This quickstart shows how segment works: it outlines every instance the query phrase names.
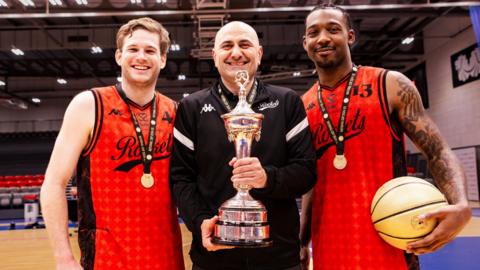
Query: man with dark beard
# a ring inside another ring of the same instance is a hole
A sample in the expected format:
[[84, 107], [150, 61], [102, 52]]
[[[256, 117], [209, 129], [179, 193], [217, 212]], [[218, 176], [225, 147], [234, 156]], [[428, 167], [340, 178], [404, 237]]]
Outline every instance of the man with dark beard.
[[[418, 269], [418, 261], [414, 255], [435, 251], [453, 239], [467, 223], [471, 215], [466, 197], [465, 176], [459, 162], [440, 134], [436, 126], [425, 112], [416, 88], [410, 80], [400, 73], [372, 67], [357, 66], [352, 63], [349, 46], [355, 42], [355, 36], [348, 15], [343, 9], [332, 5], [323, 5], [313, 10], [306, 18], [306, 29], [303, 45], [309, 57], [315, 64], [319, 80], [303, 97], [317, 155], [317, 182], [315, 187], [302, 198], [302, 223], [300, 236], [303, 248], [301, 254], [305, 268], [308, 264], [308, 243], [312, 240], [314, 269]], [[406, 175], [403, 133], [407, 135], [425, 154], [437, 185], [451, 204], [424, 215], [421, 219], [436, 219], [439, 223], [435, 230], [422, 240], [409, 243], [406, 256], [401, 250], [391, 247], [378, 236], [371, 223], [369, 209], [371, 201], [377, 189], [385, 182], [395, 177]]]

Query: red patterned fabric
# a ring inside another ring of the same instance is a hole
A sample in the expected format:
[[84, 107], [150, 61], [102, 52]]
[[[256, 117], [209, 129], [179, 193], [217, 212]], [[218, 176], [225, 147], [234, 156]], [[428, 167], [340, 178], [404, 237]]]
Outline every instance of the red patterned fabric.
[[[143, 173], [140, 149], [134, 129], [127, 103], [122, 100], [115, 87], [94, 89], [97, 105], [97, 118], [93, 142], [84, 154], [80, 164], [82, 177], [79, 181], [80, 226], [79, 231], [79, 240], [82, 252], [82, 265], [87, 269], [167, 269], [184, 270], [180, 230], [175, 207], [170, 194], [168, 179], [170, 157], [172, 148], [173, 128], [175, 113], [174, 101], [156, 92], [157, 112], [157, 127], [151, 171], [156, 183], [149, 189], [142, 187], [140, 180]], [[152, 103], [140, 108], [131, 101], [130, 106], [135, 114], [140, 125], [147, 145]], [[93, 214], [88, 213], [88, 208], [93, 208]]]
[[[341, 171], [332, 167], [335, 154], [335, 146], [330, 138], [319, 107], [316, 83], [303, 97], [317, 155], [317, 164], [318, 180], [314, 190], [312, 206], [312, 240], [314, 269], [377, 270], [407, 269], [407, 265], [403, 252], [386, 244], [375, 231], [370, 218], [370, 203], [377, 189], [385, 182], [393, 178], [396, 170], [395, 166], [402, 165], [404, 159], [403, 150], [403, 139], [391, 131], [389, 119], [384, 112], [388, 112], [385, 102], [383, 89], [385, 70], [369, 67], [360, 67], [354, 85], [346, 118], [345, 153], [348, 163], [347, 167]], [[338, 122], [345, 90], [349, 76], [347, 76], [333, 88], [322, 87], [322, 96], [336, 130], [338, 132]]]

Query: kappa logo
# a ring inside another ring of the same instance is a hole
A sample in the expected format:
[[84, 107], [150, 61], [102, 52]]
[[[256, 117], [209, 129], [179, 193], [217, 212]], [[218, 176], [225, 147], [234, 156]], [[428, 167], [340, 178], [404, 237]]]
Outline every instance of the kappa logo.
[[162, 118], [163, 121], [167, 121], [170, 125], [172, 123], [173, 119], [169, 114], [167, 111], [165, 111]]
[[204, 104], [200, 113], [201, 114], [205, 112], [209, 112], [216, 111], [214, 107], [210, 104]]
[[121, 116], [122, 114], [122, 112], [115, 108], [114, 108], [110, 111], [109, 115], [112, 115], [113, 114], [117, 116]]
[[274, 103], [273, 101], [266, 103], [268, 102], [266, 102], [259, 104], [258, 109], [260, 111], [262, 111], [266, 109], [271, 109], [276, 108], [279, 104], [279, 100], [277, 99]]
[[315, 106], [316, 105], [312, 102], [310, 103], [309, 103], [306, 109], [308, 111], [314, 108]]

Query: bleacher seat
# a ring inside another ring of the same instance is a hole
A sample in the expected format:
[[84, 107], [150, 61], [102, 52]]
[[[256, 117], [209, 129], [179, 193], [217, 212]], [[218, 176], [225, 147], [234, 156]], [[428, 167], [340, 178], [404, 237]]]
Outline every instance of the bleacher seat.
[[39, 194], [40, 192], [41, 187], [39, 186], [30, 186], [28, 187], [24, 187], [20, 188], [20, 190], [19, 191], [24, 193], [35, 194]]
[[12, 194], [10, 193], [1, 193], [0, 196], [0, 207], [3, 208], [8, 208], [10, 207], [12, 198]]
[[43, 184], [44, 176], [43, 174], [38, 174], [34, 175], [17, 175], [13, 176], [9, 175], [5, 176], [0, 176], [0, 208], [13, 207], [15, 208], [20, 207], [24, 204], [26, 200], [24, 197], [33, 196], [38, 199], [40, 193], [41, 185]]
[[24, 202], [34, 202], [38, 200], [38, 195], [30, 193], [23, 193], [23, 197], [22, 198]]
[[19, 207], [19, 206], [23, 205], [23, 195], [25, 194], [21, 193], [13, 193], [12, 206], [15, 207]]

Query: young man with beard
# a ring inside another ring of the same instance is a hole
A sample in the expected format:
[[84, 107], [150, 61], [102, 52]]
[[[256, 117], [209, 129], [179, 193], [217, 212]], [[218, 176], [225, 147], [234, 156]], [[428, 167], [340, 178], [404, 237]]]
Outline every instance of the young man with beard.
[[[367, 66], [357, 66], [352, 63], [349, 46], [355, 42], [355, 34], [351, 26], [349, 16], [342, 8], [326, 4], [313, 10], [306, 18], [306, 29], [303, 45], [309, 57], [315, 64], [319, 80], [303, 97], [317, 155], [317, 183], [313, 190], [303, 197], [301, 237], [303, 266], [308, 265], [308, 246], [311, 234], [314, 269], [418, 269], [418, 261], [414, 255], [435, 251], [453, 239], [467, 223], [471, 215], [466, 196], [464, 173], [458, 161], [440, 134], [436, 126], [424, 111], [419, 94], [413, 83], [401, 73]], [[436, 219], [439, 223], [433, 232], [423, 239], [409, 244], [407, 254], [390, 246], [380, 238], [374, 229], [370, 219], [370, 203], [377, 189], [385, 182], [395, 177], [406, 175], [403, 134], [408, 136], [425, 154], [436, 183], [451, 204], [424, 215], [422, 219]]]
[[[195, 270], [267, 269], [272, 270], [300, 270], [299, 251], [299, 216], [295, 199], [312, 188], [316, 180], [314, 164], [315, 159], [305, 112], [299, 96], [292, 90], [263, 83], [255, 77], [263, 53], [255, 29], [242, 22], [230, 22], [220, 29], [216, 35], [213, 56], [220, 78], [212, 87], [195, 93], [182, 100], [179, 104], [174, 133], [174, 148], [171, 165], [171, 179], [172, 191], [182, 217], [193, 236], [190, 254]], [[250, 194], [266, 206], [273, 246], [260, 248], [241, 248], [229, 249], [212, 243], [212, 236], [215, 223], [218, 219], [216, 215], [221, 204], [235, 195], [234, 184], [251, 186]], [[228, 139], [223, 120], [221, 116], [233, 109], [238, 101], [239, 88], [235, 82], [235, 73], [243, 69], [248, 72], [250, 80], [247, 86], [247, 100], [254, 111], [264, 115], [260, 141], [252, 143], [252, 157], [236, 160], [234, 146]]]
[[[170, 195], [168, 180], [168, 169], [173, 133], [173, 120], [175, 116], [176, 103], [154, 90], [160, 70], [165, 66], [170, 41], [167, 32], [161, 24], [149, 18], [142, 18], [130, 21], [121, 27], [117, 34], [116, 62], [121, 67], [122, 82], [114, 86], [96, 88], [81, 93], [74, 98], [67, 109], [62, 127], [57, 138], [41, 191], [42, 208], [56, 262], [56, 269], [165, 269], [184, 270], [181, 237], [175, 207]], [[77, 174], [79, 213], [79, 244], [81, 252], [81, 264], [75, 261], [69, 244], [65, 186], [76, 165]]]

